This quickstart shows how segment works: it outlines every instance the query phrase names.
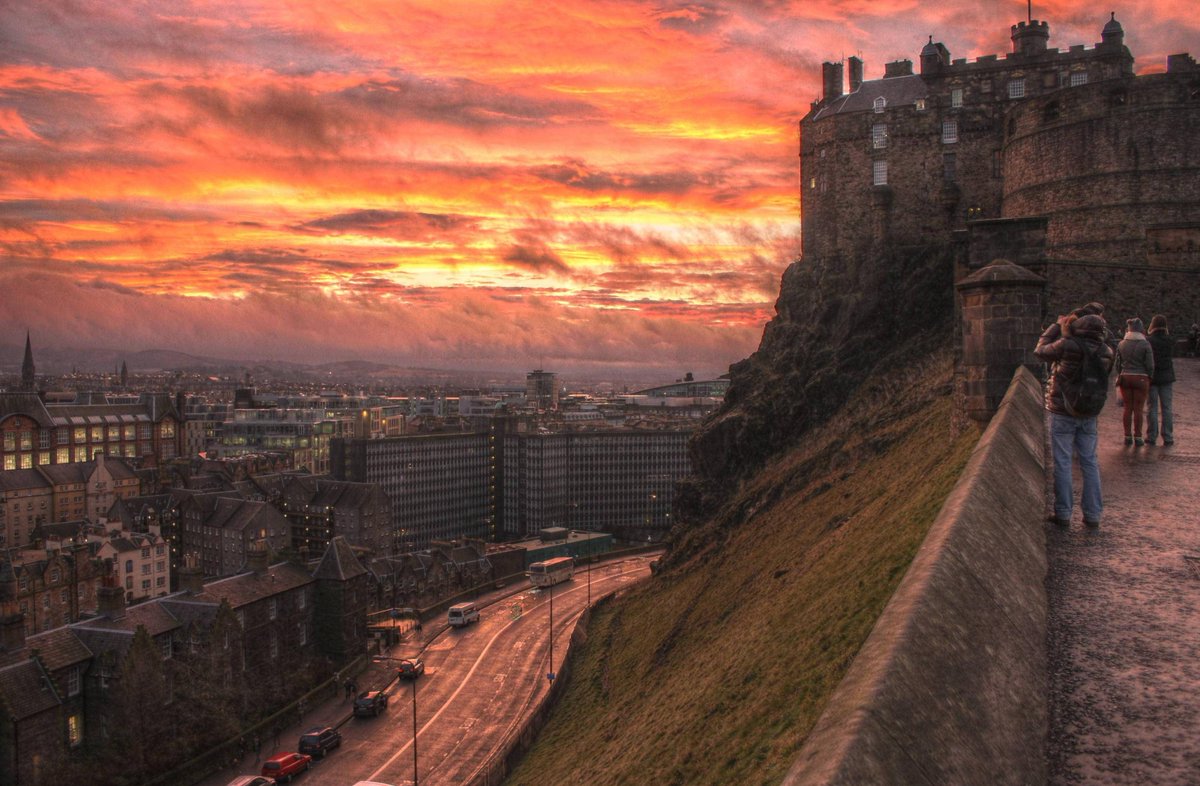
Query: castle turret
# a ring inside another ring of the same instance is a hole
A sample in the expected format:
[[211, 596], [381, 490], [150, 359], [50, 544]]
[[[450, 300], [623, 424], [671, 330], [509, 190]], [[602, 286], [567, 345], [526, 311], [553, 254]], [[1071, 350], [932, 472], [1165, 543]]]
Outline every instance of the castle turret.
[[1110, 12], [1110, 19], [1104, 26], [1102, 30], [1102, 38], [1101, 45], [1117, 48], [1124, 46], [1123, 38], [1124, 34], [1121, 24], [1115, 20], [1115, 12]]
[[935, 75], [950, 64], [950, 54], [947, 48], [940, 42], [935, 43], [930, 35], [929, 41], [923, 48], [920, 55], [921, 74], [925, 76]]
[[1049, 26], [1047, 22], [1040, 22], [1035, 19], [1028, 22], [1021, 22], [1011, 27], [1011, 37], [1014, 53], [1029, 56], [1046, 52], [1049, 35]]

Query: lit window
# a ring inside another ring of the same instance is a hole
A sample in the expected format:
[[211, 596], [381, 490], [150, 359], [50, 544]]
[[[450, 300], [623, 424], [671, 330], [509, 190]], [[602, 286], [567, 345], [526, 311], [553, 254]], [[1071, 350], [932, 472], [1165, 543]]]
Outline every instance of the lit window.
[[1088, 80], [1088, 75], [1086, 71], [1071, 72], [1069, 85], [1073, 87], [1087, 84]]
[[881, 96], [874, 99], [873, 106], [875, 113], [882, 113], [886, 107], [887, 102], [885, 98]]
[[963, 88], [956, 88], [951, 90], [951, 108], [960, 108], [963, 104]]
[[873, 162], [873, 185], [887, 185], [888, 169], [886, 160], [877, 160]]
[[875, 149], [887, 148], [888, 138], [887, 125], [882, 123], [873, 124], [871, 133], [872, 139], [872, 147]]
[[1025, 82], [1024, 78], [1019, 78], [1017, 79], [1013, 79], [1008, 82], [1008, 95], [1010, 99], [1024, 98], [1025, 94]]
[[69, 746], [73, 748], [77, 747], [82, 743], [83, 735], [83, 718], [81, 713], [69, 715], [67, 721]]
[[948, 144], [958, 142], [958, 129], [956, 120], [944, 120], [942, 124], [942, 142]]

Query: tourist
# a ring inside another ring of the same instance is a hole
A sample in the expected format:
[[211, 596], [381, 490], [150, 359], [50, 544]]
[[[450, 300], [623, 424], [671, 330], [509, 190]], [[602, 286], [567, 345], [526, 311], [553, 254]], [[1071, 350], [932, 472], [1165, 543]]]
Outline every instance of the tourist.
[[1153, 351], [1154, 370], [1149, 391], [1148, 402], [1146, 440], [1149, 445], [1155, 444], [1160, 432], [1160, 420], [1159, 415], [1161, 409], [1161, 434], [1164, 446], [1174, 445], [1172, 399], [1173, 401], [1172, 385], [1175, 379], [1172, 355], [1174, 342], [1168, 331], [1166, 316], [1159, 314], [1152, 317], [1147, 338]]
[[1034, 353], [1042, 361], [1053, 364], [1046, 392], [1045, 405], [1050, 417], [1054, 470], [1054, 522], [1063, 528], [1069, 525], [1073, 509], [1072, 460], [1077, 455], [1083, 479], [1081, 505], [1085, 525], [1091, 528], [1099, 527], [1103, 507], [1097, 449], [1098, 437], [1097, 416], [1100, 410], [1095, 405], [1083, 412], [1078, 405], [1081, 392], [1081, 376], [1089, 357], [1098, 359], [1104, 372], [1099, 394], [1101, 407], [1107, 388], [1107, 374], [1112, 368], [1113, 351], [1105, 342], [1107, 327], [1102, 317], [1093, 313], [1078, 316], [1074, 313], [1061, 317], [1042, 334]]
[[1118, 374], [1117, 383], [1124, 401], [1123, 424], [1125, 445], [1144, 446], [1143, 431], [1143, 418], [1151, 381], [1155, 367], [1153, 350], [1144, 333], [1144, 326], [1140, 318], [1134, 317], [1126, 321], [1126, 334], [1118, 346], [1114, 371]]

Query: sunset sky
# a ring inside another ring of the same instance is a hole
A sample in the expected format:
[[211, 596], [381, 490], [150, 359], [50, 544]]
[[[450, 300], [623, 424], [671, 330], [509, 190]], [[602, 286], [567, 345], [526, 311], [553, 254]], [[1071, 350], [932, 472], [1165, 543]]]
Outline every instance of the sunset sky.
[[[26, 328], [42, 347], [162, 348], [231, 358], [318, 361], [353, 358], [452, 368], [586, 370], [612, 364], [714, 376], [753, 350], [773, 309], [780, 273], [798, 254], [797, 123], [819, 91], [821, 61], [863, 56], [868, 79], [880, 77], [885, 60], [916, 57], [930, 34], [959, 58], [1009, 51], [1008, 26], [1026, 16], [1026, 3], [961, 0], [933, 3], [842, 0], [727, 2], [568, 0], [525, 2], [290, 1], [0, 0], [0, 344], [23, 344]], [[1095, 43], [1111, 9], [1122, 23], [1139, 71], [1161, 70], [1166, 53], [1200, 50], [1200, 17], [1185, 0], [1142, 0], [1112, 7], [1064, 0], [1034, 4], [1034, 16], [1051, 22], [1051, 47]]]

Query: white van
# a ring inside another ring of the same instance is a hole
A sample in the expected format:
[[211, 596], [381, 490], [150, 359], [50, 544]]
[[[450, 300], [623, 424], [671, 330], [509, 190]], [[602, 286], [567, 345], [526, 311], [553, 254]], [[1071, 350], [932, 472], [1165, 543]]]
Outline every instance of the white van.
[[479, 612], [475, 603], [470, 602], [453, 605], [448, 609], [448, 624], [453, 627], [462, 627], [479, 620]]

